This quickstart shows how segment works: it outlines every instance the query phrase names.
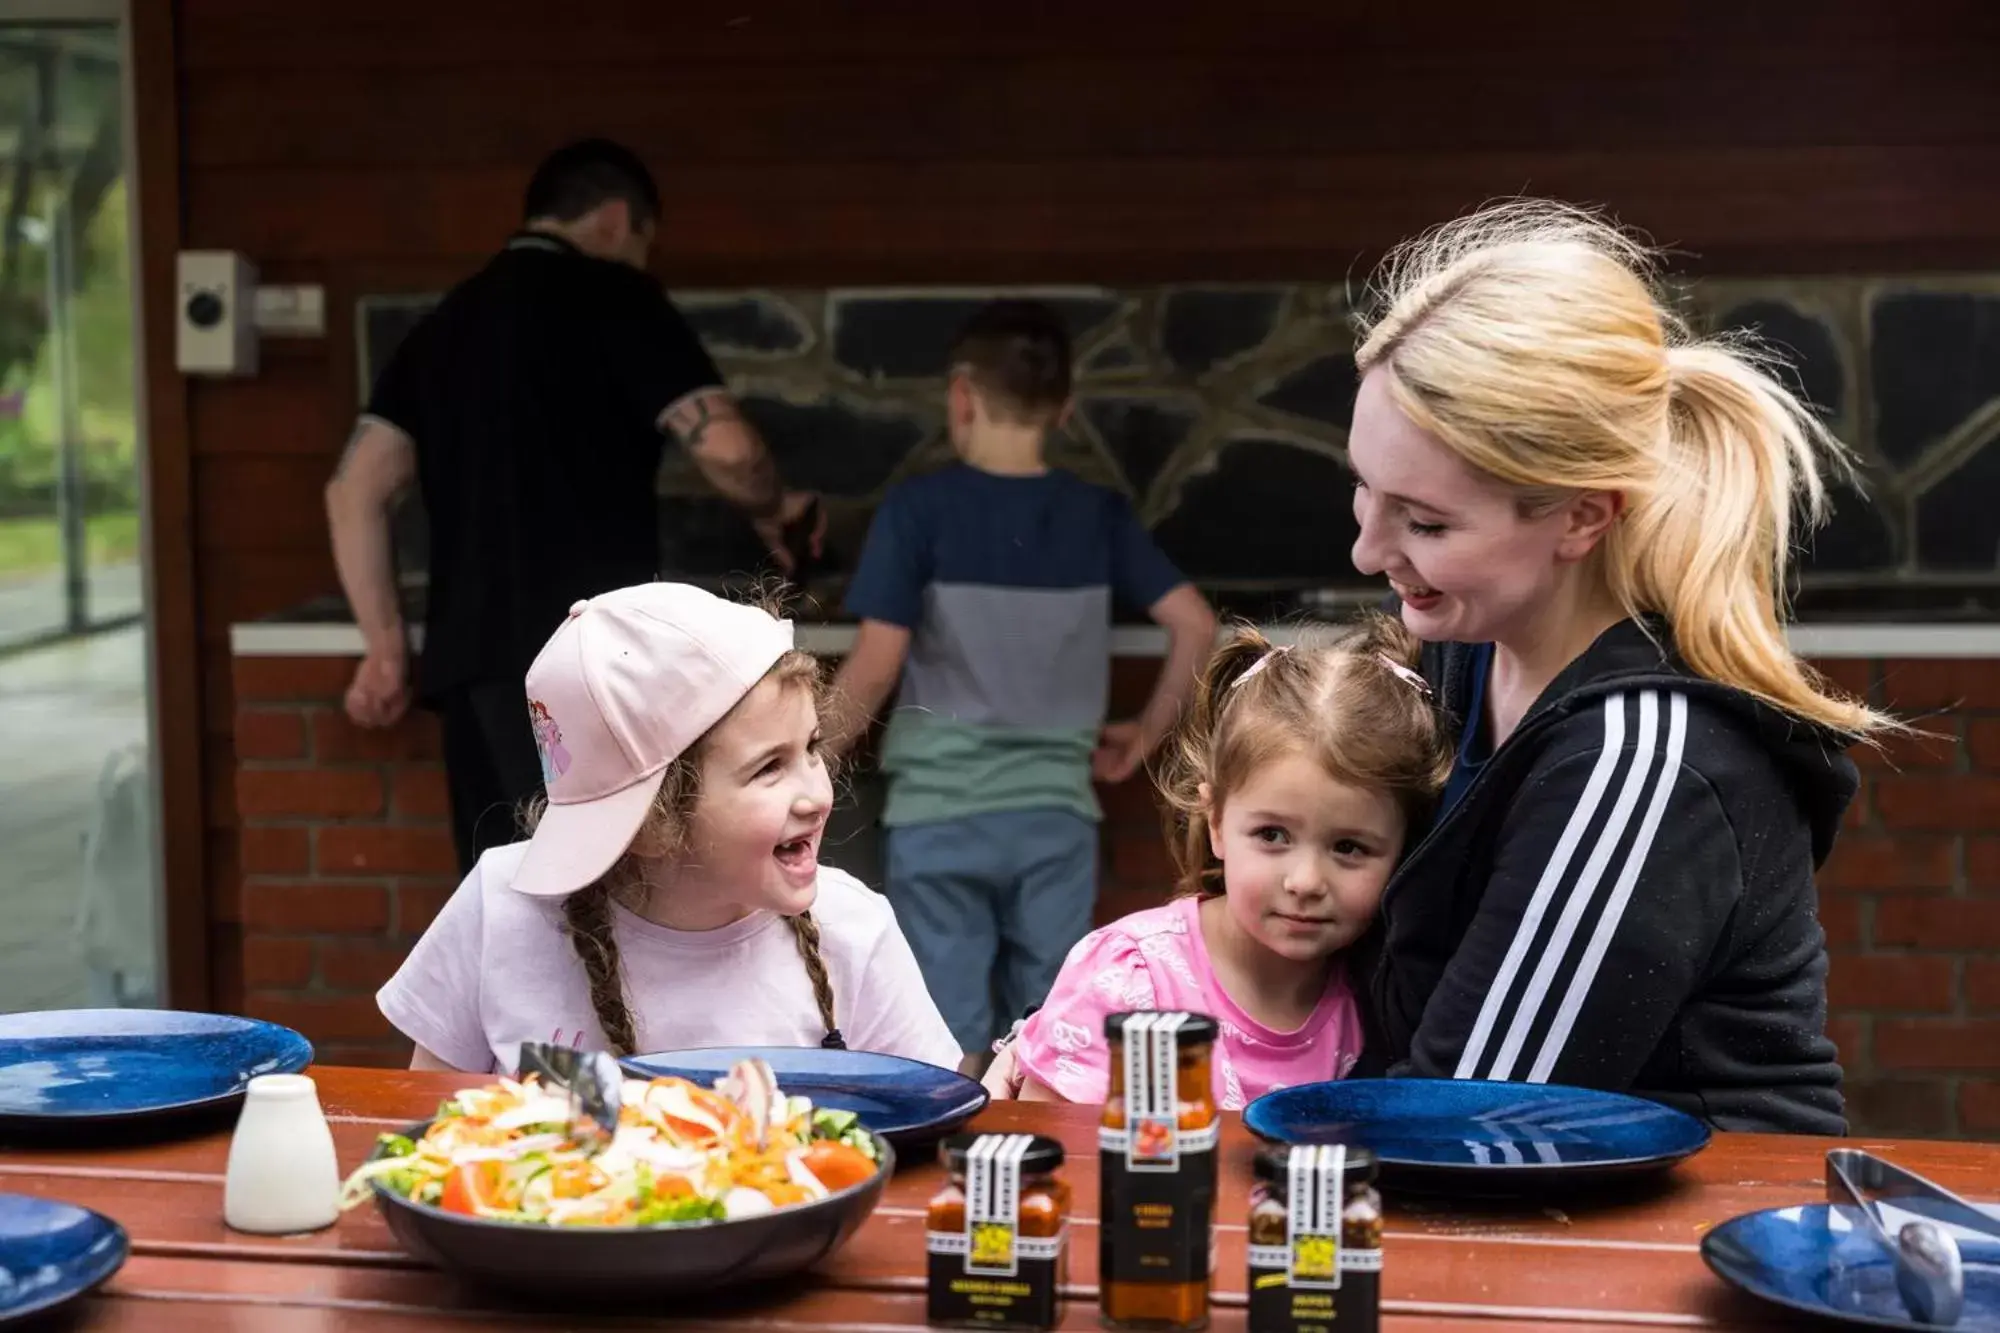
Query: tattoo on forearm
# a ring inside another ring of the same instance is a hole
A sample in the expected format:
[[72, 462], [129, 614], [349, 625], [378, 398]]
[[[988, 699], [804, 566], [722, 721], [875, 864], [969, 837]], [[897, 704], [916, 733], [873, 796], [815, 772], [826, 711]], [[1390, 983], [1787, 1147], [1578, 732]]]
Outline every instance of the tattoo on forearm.
[[699, 447], [708, 429], [717, 422], [738, 420], [738, 414], [727, 402], [718, 402], [714, 395], [702, 394], [674, 405], [668, 411], [666, 419], [668, 425], [685, 446], [691, 449]]
[[758, 519], [773, 517], [780, 511], [783, 498], [775, 460], [760, 444], [751, 457], [724, 461], [700, 452], [711, 427], [721, 424], [744, 424], [736, 405], [724, 394], [702, 393], [672, 405], [663, 416], [663, 422], [696, 458], [701, 469], [725, 495]]

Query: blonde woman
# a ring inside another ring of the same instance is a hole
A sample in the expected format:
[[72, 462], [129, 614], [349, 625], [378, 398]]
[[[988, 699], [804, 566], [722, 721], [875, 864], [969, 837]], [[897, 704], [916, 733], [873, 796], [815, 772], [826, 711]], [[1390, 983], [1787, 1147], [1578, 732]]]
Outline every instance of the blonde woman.
[[1368, 988], [1371, 1056], [1399, 1074], [1575, 1084], [1634, 1091], [1731, 1130], [1843, 1133], [1841, 1070], [1824, 1030], [1827, 957], [1812, 884], [1858, 784], [1846, 747], [1893, 722], [1834, 692], [1789, 652], [1778, 618], [1797, 511], [1815, 520], [1825, 506], [1824, 477], [1848, 460], [1811, 414], [1739, 346], [1693, 338], [1653, 293], [1644, 249], [1593, 214], [1530, 200], [1490, 208], [1416, 239], [1391, 258], [1356, 360], [1362, 376], [1350, 437], [1359, 570], [1388, 576], [1406, 626], [1426, 643], [1422, 669], [1458, 730], [1456, 756], [1438, 817], [1385, 891], [1381, 955]]

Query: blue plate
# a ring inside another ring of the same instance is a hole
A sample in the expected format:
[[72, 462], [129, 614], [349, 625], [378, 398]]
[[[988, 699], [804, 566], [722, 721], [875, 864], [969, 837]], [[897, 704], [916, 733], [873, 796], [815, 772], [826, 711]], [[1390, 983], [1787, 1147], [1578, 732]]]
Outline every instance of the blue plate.
[[222, 1106], [241, 1098], [250, 1078], [263, 1074], [300, 1072], [312, 1061], [312, 1046], [301, 1034], [283, 1026], [231, 1016], [162, 1010], [82, 1009], [0, 1015], [0, 1128], [126, 1122]]
[[14, 1194], [0, 1194], [0, 1325], [8, 1325], [53, 1310], [91, 1291], [119, 1269], [130, 1250], [127, 1234], [118, 1224], [95, 1212], [56, 1201]]
[[930, 1141], [956, 1130], [986, 1107], [990, 1096], [978, 1082], [951, 1070], [900, 1057], [869, 1052], [815, 1048], [721, 1047], [663, 1052], [632, 1057], [622, 1062], [628, 1071], [640, 1077], [678, 1076], [708, 1087], [742, 1059], [761, 1058], [769, 1063], [783, 1092], [810, 1098], [816, 1107], [853, 1111], [865, 1126], [900, 1147]]
[[[1890, 1328], [1931, 1330], [1908, 1315], [1898, 1295], [1891, 1258], [1872, 1240], [1853, 1207], [1823, 1203], [1765, 1210], [1733, 1218], [1710, 1230], [1701, 1243], [1703, 1259], [1721, 1279], [1751, 1294], [1790, 1309], [1844, 1322]], [[1965, 1308], [1953, 1333], [2000, 1333], [2000, 1241], [1951, 1227], [1964, 1264]], [[1923, 1202], [1912, 1200], [1900, 1210], [1922, 1214]], [[1901, 1220], [1888, 1227], [1893, 1235]], [[1886, 1210], [1894, 1220], [1899, 1209]]]
[[1709, 1127], [1676, 1109], [1628, 1095], [1556, 1085], [1465, 1080], [1385, 1079], [1313, 1083], [1275, 1091], [1252, 1102], [1243, 1115], [1248, 1128], [1266, 1139], [1297, 1143], [1340, 1143], [1372, 1149], [1387, 1173], [1404, 1179], [1445, 1178], [1491, 1186], [1498, 1177], [1519, 1181], [1580, 1180], [1657, 1169], [1692, 1155], [1709, 1143]]

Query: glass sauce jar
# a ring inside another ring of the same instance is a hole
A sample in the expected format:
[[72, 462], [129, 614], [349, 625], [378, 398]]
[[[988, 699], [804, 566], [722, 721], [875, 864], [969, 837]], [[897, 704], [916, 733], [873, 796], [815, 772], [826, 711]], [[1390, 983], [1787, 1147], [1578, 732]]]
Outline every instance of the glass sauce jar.
[[1061, 1321], [1061, 1289], [1067, 1280], [1066, 1249], [1072, 1193], [1058, 1173], [1065, 1159], [1062, 1144], [1045, 1136], [963, 1133], [944, 1139], [938, 1152], [950, 1179], [931, 1200], [927, 1209], [928, 1323], [938, 1327], [1049, 1330]]
[[1248, 1222], [1248, 1333], [1375, 1333], [1378, 1327], [1382, 1228], [1382, 1202], [1374, 1186], [1378, 1163], [1368, 1149], [1336, 1145], [1267, 1147], [1256, 1156]]
[[1212, 1050], [1219, 1028], [1212, 1016], [1176, 1011], [1144, 1011], [1109, 1015], [1104, 1026], [1109, 1048], [1110, 1080], [1100, 1128], [1101, 1199], [1100, 1282], [1102, 1320], [1113, 1328], [1139, 1330], [1196, 1330], [1208, 1324], [1212, 1211], [1217, 1175], [1218, 1112], [1212, 1089]]

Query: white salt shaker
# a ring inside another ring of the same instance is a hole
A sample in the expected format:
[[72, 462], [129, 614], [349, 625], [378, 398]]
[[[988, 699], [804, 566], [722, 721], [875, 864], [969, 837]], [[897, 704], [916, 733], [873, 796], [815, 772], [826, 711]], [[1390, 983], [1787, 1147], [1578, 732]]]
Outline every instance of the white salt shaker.
[[333, 1139], [312, 1079], [295, 1073], [258, 1076], [250, 1080], [229, 1152], [225, 1180], [224, 1221], [234, 1230], [268, 1234], [311, 1232], [331, 1225], [337, 1220], [340, 1183]]

